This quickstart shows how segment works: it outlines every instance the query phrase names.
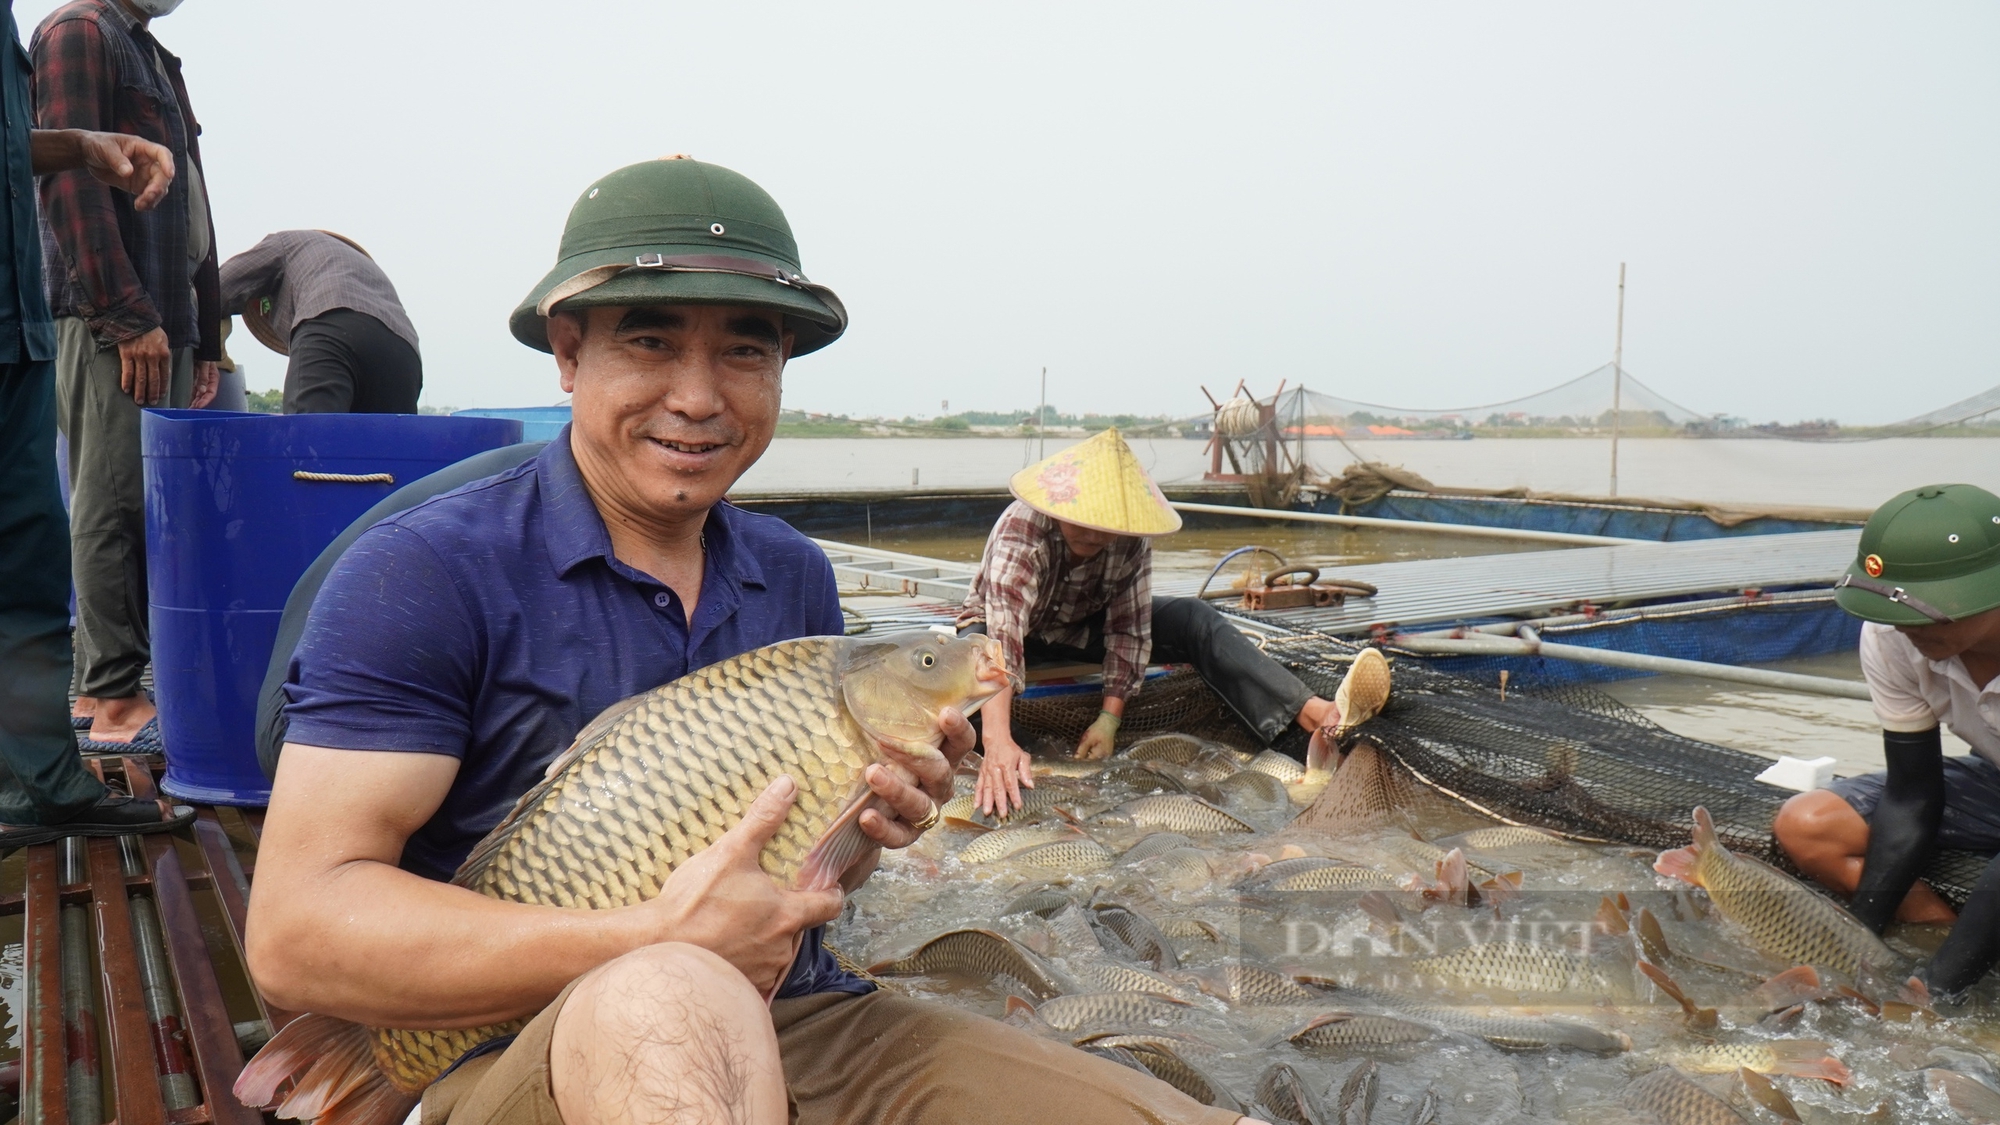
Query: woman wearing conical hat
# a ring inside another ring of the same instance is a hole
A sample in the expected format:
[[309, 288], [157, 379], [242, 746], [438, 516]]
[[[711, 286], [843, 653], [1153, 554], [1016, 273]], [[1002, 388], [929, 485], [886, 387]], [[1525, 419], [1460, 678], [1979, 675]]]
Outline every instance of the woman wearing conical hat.
[[[1024, 469], [1009, 482], [1015, 498], [989, 535], [980, 568], [958, 620], [960, 631], [983, 631], [1001, 642], [1012, 672], [1022, 676], [1030, 662], [1103, 663], [1101, 711], [1075, 750], [1079, 758], [1096, 759], [1110, 755], [1127, 704], [1141, 687], [1148, 661], [1188, 662], [1267, 745], [1294, 723], [1306, 730], [1351, 727], [1375, 715], [1386, 698], [1387, 676], [1348, 678], [1383, 685], [1374, 698], [1335, 701], [1318, 698], [1300, 679], [1262, 653], [1209, 604], [1196, 598], [1153, 598], [1150, 591], [1152, 537], [1177, 532], [1182, 521], [1114, 428]], [[1028, 756], [1011, 736], [1011, 696], [1005, 691], [982, 708], [984, 762], [976, 791], [980, 811], [1003, 814], [1020, 805], [1020, 787], [1032, 787]], [[1364, 658], [1382, 659], [1374, 650], [1364, 650]]]

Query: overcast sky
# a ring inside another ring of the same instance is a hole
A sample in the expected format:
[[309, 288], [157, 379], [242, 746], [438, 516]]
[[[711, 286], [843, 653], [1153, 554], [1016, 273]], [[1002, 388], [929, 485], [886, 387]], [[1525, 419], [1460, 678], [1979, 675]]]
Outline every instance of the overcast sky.
[[[788, 406], [887, 415], [1033, 406], [1041, 366], [1062, 409], [1192, 413], [1239, 378], [1266, 392], [1283, 379], [1368, 402], [1443, 408], [1509, 399], [1576, 376], [1610, 359], [1618, 262], [1629, 261], [1625, 368], [1687, 408], [1767, 419], [1897, 420], [2000, 382], [2000, 4], [1471, 4], [701, 4], [190, 0], [154, 30], [186, 62], [224, 254], [282, 227], [335, 228], [366, 245], [394, 278], [423, 340], [427, 404], [502, 406], [559, 401], [552, 361], [512, 341], [505, 316], [550, 265], [567, 207], [592, 179], [622, 164], [680, 151], [740, 170], [770, 189], [792, 218], [808, 275], [837, 289], [854, 315], [846, 338], [787, 372]], [[239, 333], [231, 342], [255, 389], [279, 384], [284, 362]], [[55, 4], [20, 0], [24, 35]]]

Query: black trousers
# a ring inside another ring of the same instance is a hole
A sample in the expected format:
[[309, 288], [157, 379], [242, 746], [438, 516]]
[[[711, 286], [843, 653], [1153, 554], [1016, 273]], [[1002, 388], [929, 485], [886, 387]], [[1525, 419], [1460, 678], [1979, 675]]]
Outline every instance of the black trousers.
[[96, 802], [106, 790], [83, 766], [69, 718], [68, 690], [72, 672], [68, 601], [71, 571], [69, 526], [56, 482], [54, 365], [46, 361], [0, 365], [0, 824], [57, 824]]
[[422, 385], [422, 365], [418, 351], [375, 318], [349, 309], [335, 309], [295, 325], [291, 338], [283, 401], [283, 413], [416, 413]]
[[[1152, 661], [1156, 663], [1188, 663], [1268, 747], [1294, 725], [1298, 713], [1314, 692], [1288, 670], [1262, 652], [1207, 601], [1191, 597], [1155, 597], [1152, 604]], [[1103, 642], [1103, 617], [1101, 613], [1088, 621], [1090, 640], [1084, 647], [1054, 644], [1031, 637], [1024, 641], [1024, 654], [1029, 664], [1102, 663], [1106, 654]], [[963, 631], [985, 633], [984, 624], [973, 624]]]

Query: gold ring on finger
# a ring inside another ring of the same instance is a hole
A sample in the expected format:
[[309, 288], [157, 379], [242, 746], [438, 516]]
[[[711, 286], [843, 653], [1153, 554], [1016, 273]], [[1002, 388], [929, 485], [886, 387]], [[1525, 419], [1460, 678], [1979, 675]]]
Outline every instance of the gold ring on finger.
[[934, 801], [928, 801], [929, 806], [925, 815], [913, 823], [913, 827], [920, 832], [929, 830], [938, 823], [940, 814], [939, 805]]

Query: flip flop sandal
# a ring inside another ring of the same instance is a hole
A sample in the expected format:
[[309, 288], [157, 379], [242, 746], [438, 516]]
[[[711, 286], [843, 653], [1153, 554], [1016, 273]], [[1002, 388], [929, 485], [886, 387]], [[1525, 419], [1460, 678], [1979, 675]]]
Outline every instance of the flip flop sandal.
[[81, 733], [88, 732], [94, 721], [93, 716], [83, 716], [71, 715], [70, 720], [72, 728]]
[[0, 850], [46, 843], [69, 836], [110, 837], [171, 831], [191, 823], [196, 815], [193, 807], [173, 804], [165, 799], [142, 799], [112, 791], [77, 816], [60, 824], [46, 825], [0, 825]]
[[81, 753], [104, 755], [139, 754], [161, 754], [164, 750], [157, 715], [141, 727], [129, 742], [96, 740], [86, 736], [78, 738]]

